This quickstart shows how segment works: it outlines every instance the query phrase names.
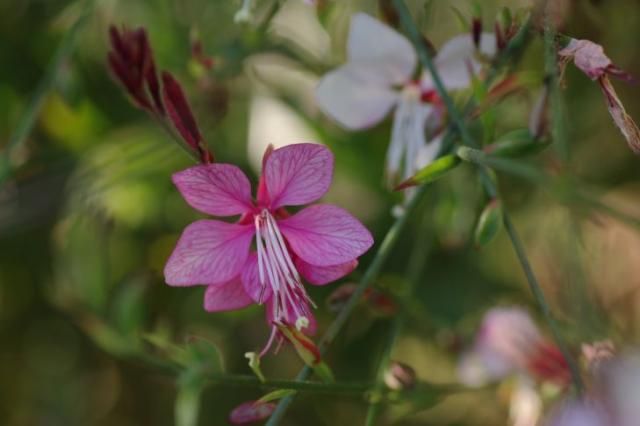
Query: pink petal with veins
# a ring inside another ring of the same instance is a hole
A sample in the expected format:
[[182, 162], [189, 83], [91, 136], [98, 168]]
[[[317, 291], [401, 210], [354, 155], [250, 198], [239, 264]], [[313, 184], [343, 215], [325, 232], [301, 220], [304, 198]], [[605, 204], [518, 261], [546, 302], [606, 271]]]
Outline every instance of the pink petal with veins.
[[300, 273], [310, 284], [319, 285], [325, 285], [337, 280], [351, 273], [358, 266], [358, 260], [353, 260], [345, 263], [329, 266], [316, 266], [308, 263], [299, 258], [296, 258], [295, 263], [297, 269]]
[[194, 208], [204, 213], [217, 216], [230, 216], [244, 213], [252, 209], [251, 190], [250, 182], [244, 173], [236, 166], [228, 164], [210, 164], [195, 166], [174, 174], [172, 178], [175, 184], [187, 202]]
[[291, 217], [278, 221], [281, 231], [295, 253], [305, 262], [318, 266], [331, 266], [352, 261], [368, 250], [373, 245], [373, 238], [367, 229], [355, 218], [341, 208], [331, 205], [316, 205], [305, 208]]
[[272, 292], [272, 287], [269, 283], [266, 271], [264, 271], [265, 277], [265, 287], [260, 283], [257, 256], [255, 253], [250, 253], [242, 272], [241, 276], [242, 284], [246, 293], [257, 303], [262, 302], [262, 303], [271, 298]]
[[211, 220], [200, 220], [189, 225], [183, 232], [176, 246], [165, 267], [164, 273], [166, 282], [170, 285], [177, 286], [185, 286], [202, 284], [211, 285], [225, 283], [238, 275], [246, 260], [249, 252], [249, 248], [254, 232], [253, 226], [244, 226]]
[[212, 285], [207, 287], [204, 298], [204, 309], [210, 312], [227, 311], [239, 309], [246, 307], [254, 303], [253, 301], [245, 291], [240, 280], [237, 278], [221, 285]]
[[267, 158], [263, 172], [266, 189], [270, 200], [271, 211], [286, 205], [291, 206], [307, 204], [317, 200], [325, 194], [329, 187], [332, 179], [334, 158], [330, 150], [321, 145], [309, 143], [302, 143], [289, 145], [275, 150]]

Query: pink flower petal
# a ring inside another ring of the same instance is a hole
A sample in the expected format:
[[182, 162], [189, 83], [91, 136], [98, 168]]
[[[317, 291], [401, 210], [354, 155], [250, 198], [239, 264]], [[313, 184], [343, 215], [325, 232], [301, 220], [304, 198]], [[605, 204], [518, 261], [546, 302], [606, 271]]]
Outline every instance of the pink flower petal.
[[344, 263], [331, 266], [316, 266], [308, 263], [299, 258], [296, 258], [295, 263], [297, 269], [300, 273], [310, 284], [319, 285], [324, 285], [337, 280], [351, 273], [358, 266], [358, 261], [354, 260]]
[[613, 65], [609, 57], [605, 54], [602, 46], [587, 40], [583, 40], [571, 39], [568, 45], [557, 53], [563, 57], [573, 58], [576, 67], [585, 73], [591, 80], [596, 80], [600, 77], [606, 74], [608, 68]]
[[245, 291], [242, 284], [238, 278], [221, 285], [211, 285], [207, 287], [204, 299], [204, 307], [206, 311], [213, 312], [234, 310], [243, 308], [253, 304], [253, 301]]
[[295, 253], [306, 262], [318, 266], [332, 266], [352, 261], [369, 249], [373, 243], [373, 239], [370, 233], [359, 221], [344, 210], [338, 207], [330, 205], [313, 205], [288, 218], [278, 221], [281, 231]]
[[329, 188], [333, 172], [333, 154], [325, 146], [309, 143], [302, 143], [285, 146], [272, 152], [266, 160], [263, 172], [267, 191], [271, 201], [270, 206], [272, 210], [285, 205], [300, 205], [312, 202], [323, 196]]
[[251, 401], [247, 401], [233, 409], [229, 416], [229, 421], [235, 425], [241, 425], [253, 423], [268, 418], [273, 412], [275, 410], [276, 404], [268, 402]]
[[177, 286], [184, 286], [202, 284], [208, 285], [225, 283], [238, 275], [247, 258], [251, 241], [254, 234], [253, 226], [243, 226], [212, 220], [201, 220], [193, 223], [184, 230], [176, 246], [165, 267], [164, 273], [166, 282], [170, 285]]
[[365, 66], [378, 76], [379, 81], [387, 87], [405, 83], [410, 79], [416, 67], [417, 59], [415, 51], [410, 42], [402, 35], [376, 19], [364, 13], [357, 13], [352, 17], [348, 40], [347, 51], [349, 63]]
[[209, 164], [196, 166], [174, 174], [173, 181], [187, 202], [194, 208], [205, 213], [217, 216], [230, 216], [240, 214], [252, 209], [251, 192], [250, 182], [245, 175], [238, 167], [228, 164]]
[[[272, 292], [271, 286], [267, 284], [263, 289], [259, 279], [259, 274], [257, 256], [255, 253], [250, 253], [241, 275], [242, 284], [246, 293], [257, 303], [263, 303], [271, 298]], [[268, 280], [268, 275], [264, 278]]]
[[399, 94], [386, 85], [378, 83], [376, 76], [371, 74], [371, 68], [352, 64], [347, 64], [325, 75], [321, 80], [316, 90], [316, 101], [323, 112], [348, 130], [357, 130], [369, 128], [383, 120], [398, 100]]

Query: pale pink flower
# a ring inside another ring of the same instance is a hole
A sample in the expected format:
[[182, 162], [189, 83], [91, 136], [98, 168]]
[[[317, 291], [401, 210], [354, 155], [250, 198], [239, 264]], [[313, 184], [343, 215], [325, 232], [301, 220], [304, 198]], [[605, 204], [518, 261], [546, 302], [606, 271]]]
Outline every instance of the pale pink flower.
[[640, 393], [640, 354], [636, 351], [631, 351], [619, 356], [602, 360], [594, 372], [590, 388], [582, 399], [570, 399], [560, 402], [552, 412], [546, 424], [550, 426], [635, 426], [640, 424], [640, 405], [637, 400]]
[[553, 410], [544, 425], [547, 426], [614, 426], [610, 421], [606, 408], [601, 405], [598, 401], [575, 399], [564, 401]]
[[[278, 334], [277, 324], [288, 324], [311, 334], [315, 331], [315, 322], [309, 306], [313, 304], [302, 283], [302, 276], [311, 284], [324, 285], [350, 273], [357, 265], [357, 258], [369, 249], [373, 243], [372, 236], [360, 222], [343, 209], [332, 205], [316, 205], [305, 208], [292, 215], [285, 210], [285, 206], [299, 206], [316, 201], [328, 191], [333, 172], [333, 156], [327, 148], [316, 144], [305, 143], [286, 146], [266, 153], [255, 202], [252, 197], [250, 181], [236, 165], [218, 163], [195, 166], [173, 175], [173, 180], [186, 201], [195, 209], [214, 216], [240, 216], [237, 222], [231, 223], [215, 220], [198, 220], [185, 229], [164, 269], [166, 283], [173, 286], [207, 285], [204, 306], [207, 311], [221, 311], [239, 309], [254, 303], [266, 305], [267, 318], [272, 327], [272, 334], [261, 355], [267, 351]], [[250, 248], [255, 241], [255, 249]]]
[[[411, 43], [400, 34], [367, 14], [359, 13], [352, 16], [347, 45], [347, 63], [325, 75], [321, 80], [316, 92], [316, 98], [321, 110], [348, 130], [357, 130], [368, 128], [380, 122], [395, 108], [392, 133], [386, 161], [387, 176], [392, 184], [413, 176], [417, 170], [435, 160], [443, 139], [439, 137], [444, 121], [444, 111], [437, 95], [431, 75], [425, 71], [417, 82], [414, 78], [417, 71], [417, 55]], [[480, 72], [482, 65], [479, 56], [492, 57], [496, 51], [496, 37], [489, 33], [482, 33], [479, 38], [479, 48], [476, 48], [471, 34], [460, 35], [445, 43], [434, 59], [435, 64], [446, 88], [450, 90], [465, 88], [471, 84], [472, 74]]]
[[477, 386], [493, 380], [498, 380], [512, 374], [518, 374], [550, 381], [563, 385], [567, 384], [570, 377], [566, 361], [557, 347], [543, 336], [527, 312], [520, 308], [511, 307], [509, 308], [494, 308], [485, 314], [481, 328], [476, 337], [475, 343], [471, 351], [465, 354], [459, 368], [459, 376], [465, 384]]
[[613, 63], [604, 52], [603, 47], [588, 40], [571, 39], [567, 46], [559, 51], [559, 55], [564, 61], [563, 65], [570, 60], [591, 79], [598, 82], [605, 97], [608, 110], [615, 123], [625, 138], [629, 146], [636, 154], [640, 154], [640, 131], [633, 120], [626, 111], [614, 88], [609, 79], [609, 74], [628, 81], [633, 80], [631, 76]]

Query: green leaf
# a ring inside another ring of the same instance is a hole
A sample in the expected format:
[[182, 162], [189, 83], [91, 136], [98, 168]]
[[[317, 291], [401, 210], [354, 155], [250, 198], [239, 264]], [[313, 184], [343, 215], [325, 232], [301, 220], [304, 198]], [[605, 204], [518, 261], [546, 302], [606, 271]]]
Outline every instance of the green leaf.
[[480, 216], [475, 232], [475, 243], [478, 247], [486, 245], [495, 238], [502, 226], [503, 214], [501, 201], [497, 199], [492, 199], [486, 206]]
[[265, 403], [273, 401], [287, 397], [291, 395], [295, 395], [298, 391], [291, 389], [278, 389], [267, 394], [263, 396], [255, 402], [261, 403]]
[[399, 190], [421, 184], [433, 182], [443, 176], [458, 165], [461, 160], [456, 155], [450, 154], [452, 155], [446, 155], [437, 159], [417, 172], [414, 176], [403, 182], [394, 189]]
[[331, 369], [323, 360], [317, 364], [313, 366], [314, 373], [325, 383], [334, 383], [335, 379]]
[[487, 146], [484, 151], [494, 156], [505, 157], [520, 157], [535, 154], [545, 149], [549, 144], [549, 142], [537, 140], [531, 135], [528, 129], [517, 129], [503, 135], [492, 144]]

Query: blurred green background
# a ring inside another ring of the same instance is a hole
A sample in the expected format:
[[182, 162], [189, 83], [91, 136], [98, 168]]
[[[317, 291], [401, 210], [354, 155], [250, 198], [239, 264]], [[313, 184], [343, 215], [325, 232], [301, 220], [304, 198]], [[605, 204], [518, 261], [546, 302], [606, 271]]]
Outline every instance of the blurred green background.
[[[160, 68], [171, 71], [183, 82], [207, 141], [219, 161], [237, 163], [255, 179], [264, 146], [310, 140], [326, 143], [336, 154], [336, 174], [326, 201], [341, 205], [362, 220], [380, 241], [393, 221], [389, 210], [400, 199], [383, 188], [383, 163], [390, 132], [389, 120], [367, 132], [346, 133], [324, 117], [313, 103], [313, 88], [320, 75], [342, 62], [349, 17], [356, 10], [378, 15], [377, 0], [323, 1], [318, 15], [300, 0], [285, 1], [264, 32], [256, 29], [273, 1], [256, 0], [255, 22], [245, 26], [233, 23], [241, 1], [181, 0], [118, 1], [96, 0], [89, 3], [88, 16], [75, 35], [75, 45], [57, 73], [29, 136], [10, 156], [11, 174], [0, 185], [0, 425], [173, 425], [174, 377], [159, 370], [139, 354], [161, 352], [141, 336], [153, 333], [182, 345], [192, 335], [206, 338], [218, 346], [228, 373], [250, 374], [243, 352], [259, 348], [269, 333], [259, 307], [225, 314], [207, 314], [202, 308], [203, 288], [170, 288], [163, 283], [162, 268], [181, 230], [197, 217], [172, 186], [169, 175], [190, 165], [190, 159], [142, 112], [133, 107], [105, 68], [109, 24], [146, 27]], [[470, 343], [484, 311], [495, 304], [522, 304], [536, 311], [508, 240], [504, 234], [482, 249], [474, 248], [472, 232], [484, 200], [472, 168], [463, 166], [433, 186], [375, 285], [390, 295], [402, 295], [409, 263], [418, 281], [416, 297], [411, 300], [409, 318], [392, 356], [413, 366], [423, 381], [452, 384], [460, 351]], [[500, 173], [501, 191], [521, 233], [540, 279], [572, 345], [609, 336], [621, 342], [635, 342], [640, 324], [639, 266], [640, 240], [634, 228], [580, 206], [567, 205], [546, 189]], [[564, 78], [570, 158], [563, 166], [552, 146], [533, 162], [553, 174], [561, 169], [592, 188], [601, 199], [639, 217], [639, 164], [610, 120], [598, 86], [569, 66]], [[62, 38], [87, 8], [85, 1], [33, 0], [0, 0], [0, 151], [2, 155]], [[566, 34], [599, 42], [617, 65], [640, 77], [640, 3], [628, 0], [592, 1], [556, 1], [558, 25]], [[500, 391], [489, 389], [396, 406], [387, 411], [384, 422], [405, 425], [505, 425], [508, 407]], [[360, 306], [326, 358], [339, 380], [371, 381], [390, 328], [389, 318]], [[366, 407], [363, 398], [304, 394], [297, 398], [283, 425], [362, 424]], [[407, 1], [425, 35], [437, 46], [463, 30], [449, 6], [454, 5], [468, 17], [472, 9], [470, 1]], [[258, 389], [213, 385], [202, 394], [200, 425], [225, 424], [230, 409], [262, 394]], [[526, 125], [537, 90], [528, 90], [508, 98], [497, 107], [498, 134]], [[289, 347], [264, 359], [264, 372], [271, 378], [292, 379], [302, 364]], [[541, 81], [543, 73], [542, 42], [536, 38], [518, 67]], [[335, 316], [323, 302], [338, 284], [309, 290], [317, 304], [321, 332]], [[640, 118], [640, 87], [614, 82], [631, 116]], [[485, 28], [491, 29], [499, 7], [529, 7], [528, 1], [482, 1]], [[199, 38], [216, 65], [209, 71], [198, 66], [189, 53], [193, 38]], [[343, 282], [358, 280], [377, 247], [361, 259], [361, 267]]]

